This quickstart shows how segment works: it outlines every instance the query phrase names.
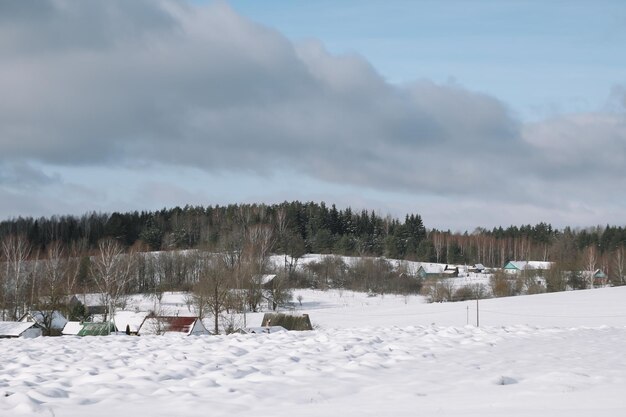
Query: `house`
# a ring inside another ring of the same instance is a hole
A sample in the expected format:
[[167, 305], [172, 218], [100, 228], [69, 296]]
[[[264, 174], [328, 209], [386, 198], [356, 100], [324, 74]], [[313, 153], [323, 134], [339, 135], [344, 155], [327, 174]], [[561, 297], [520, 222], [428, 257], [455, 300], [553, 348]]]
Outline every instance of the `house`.
[[593, 287], [603, 287], [608, 285], [608, 277], [601, 269], [597, 269], [593, 272], [589, 271], [582, 271], [582, 277], [588, 282], [593, 282]]
[[443, 264], [431, 263], [421, 263], [416, 273], [418, 277], [423, 279], [434, 278], [449, 278], [458, 277], [460, 272], [459, 266]]
[[[56, 310], [51, 312], [34, 311], [25, 314], [20, 318], [19, 322], [25, 322], [38, 323], [42, 328], [46, 335], [52, 335], [56, 336], [61, 335], [64, 327], [68, 321], [62, 313]], [[49, 321], [49, 329], [46, 321]], [[48, 318], [44, 316], [49, 315]]]
[[206, 335], [210, 334], [202, 322], [198, 317], [159, 316], [150, 316], [145, 318], [138, 330], [138, 335], [158, 335], [172, 333], [177, 333], [189, 335]]
[[33, 338], [37, 337], [42, 336], [43, 332], [43, 328], [39, 324], [35, 322], [14, 322], [0, 321], [0, 338]]
[[70, 297], [68, 304], [73, 308], [80, 303], [85, 307], [88, 316], [98, 315], [105, 314], [107, 308], [104, 304], [103, 300], [107, 299], [104, 294], [98, 293], [88, 293], [86, 294], [75, 294]]
[[517, 274], [526, 271], [534, 270], [537, 271], [545, 271], [551, 269], [553, 262], [537, 261], [509, 261], [503, 268], [504, 272], [512, 274]]
[[440, 278], [444, 270], [445, 266], [441, 264], [421, 263], [416, 273], [417, 276], [423, 279], [432, 278]]

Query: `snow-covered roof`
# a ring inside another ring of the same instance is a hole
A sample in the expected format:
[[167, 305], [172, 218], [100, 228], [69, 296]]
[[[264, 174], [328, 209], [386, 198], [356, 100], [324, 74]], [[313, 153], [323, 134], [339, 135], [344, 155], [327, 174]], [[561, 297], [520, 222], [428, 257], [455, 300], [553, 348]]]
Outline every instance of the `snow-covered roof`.
[[[57, 330], [62, 330], [68, 321], [62, 313], [58, 311], [53, 311], [52, 314], [51, 328]], [[37, 322], [39, 325], [44, 326], [44, 316], [42, 312], [38, 311], [34, 311], [23, 316], [19, 321], [26, 322]]]
[[511, 261], [505, 265], [506, 270], [507, 269], [527, 270], [533, 269], [540, 270], [548, 270], [552, 267], [552, 262], [538, 261]]
[[146, 318], [150, 313], [148, 312], [117, 311], [115, 314], [114, 321], [117, 328], [121, 331], [125, 331], [128, 325], [130, 332], [137, 332]]
[[446, 266], [446, 264], [429, 263], [421, 263], [420, 266], [427, 274], [441, 274], [444, 270]]
[[0, 337], [19, 337], [23, 333], [37, 324], [33, 322], [20, 322], [0, 321]]
[[189, 335], [196, 334], [210, 334], [204, 325], [197, 317], [182, 317], [162, 316], [160, 317], [146, 317], [139, 329], [139, 335], [157, 335], [171, 333], [181, 333]]
[[78, 335], [79, 331], [82, 330], [83, 326], [81, 322], [77, 321], [68, 321], [63, 328], [62, 333], [62, 335]]

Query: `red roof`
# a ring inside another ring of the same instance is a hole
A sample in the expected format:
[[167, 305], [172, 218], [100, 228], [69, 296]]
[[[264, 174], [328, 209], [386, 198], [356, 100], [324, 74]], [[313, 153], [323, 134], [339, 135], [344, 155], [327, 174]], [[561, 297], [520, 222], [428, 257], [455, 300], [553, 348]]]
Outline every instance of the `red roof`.
[[196, 317], [159, 317], [159, 319], [164, 321], [168, 326], [167, 331], [173, 332], [177, 332], [188, 333], [190, 332], [196, 320]]

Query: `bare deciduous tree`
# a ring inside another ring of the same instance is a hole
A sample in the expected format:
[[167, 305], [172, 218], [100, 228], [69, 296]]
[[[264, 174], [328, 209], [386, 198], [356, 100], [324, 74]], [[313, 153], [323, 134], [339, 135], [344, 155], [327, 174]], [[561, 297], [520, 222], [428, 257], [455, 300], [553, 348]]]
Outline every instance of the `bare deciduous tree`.
[[617, 276], [617, 281], [622, 285], [626, 284], [626, 275], [625, 277], [626, 266], [624, 246], [620, 246], [615, 250], [614, 257], [615, 273]]
[[55, 312], [63, 307], [63, 296], [68, 295], [66, 284], [69, 276], [75, 273], [65, 250], [60, 242], [56, 241], [49, 244], [40, 268], [33, 275], [37, 278], [32, 281], [37, 283], [37, 290], [38, 296], [33, 304], [40, 314], [44, 327], [49, 335], [52, 328], [52, 324]]
[[106, 239], [99, 242], [98, 247], [98, 251], [91, 264], [91, 275], [98, 290], [101, 294], [101, 300], [105, 308], [104, 321], [113, 316], [116, 308], [123, 295], [129, 280], [132, 267], [132, 256], [126, 254], [123, 248], [116, 240], [110, 239]]
[[588, 275], [587, 280], [588, 278], [588, 288], [594, 288], [594, 272], [596, 271], [597, 255], [596, 247], [593, 244], [584, 249], [584, 264]]
[[270, 287], [266, 291], [267, 295], [266, 297], [272, 304], [272, 310], [276, 311], [278, 307], [281, 307], [286, 305], [292, 300], [293, 294], [291, 290], [288, 286], [287, 278], [281, 275], [277, 275], [272, 281]]
[[210, 312], [213, 317], [215, 334], [219, 334], [220, 317], [228, 304], [230, 296], [230, 291], [233, 285], [232, 278], [232, 270], [229, 270], [221, 257], [212, 257], [207, 254], [203, 259], [201, 266], [199, 277], [199, 281], [194, 285], [193, 290], [192, 302], [196, 308], [197, 314], [201, 317], [205, 315], [205, 311]]
[[24, 294], [27, 270], [26, 264], [32, 249], [30, 244], [24, 235], [8, 235], [0, 244], [0, 249], [3, 255], [5, 264], [4, 279], [5, 307], [3, 310], [3, 320], [5, 317], [5, 309], [9, 309], [11, 318], [16, 320], [23, 314], [26, 308], [25, 303], [26, 299]]
[[442, 233], [440, 232], [433, 232], [432, 234], [433, 246], [435, 251], [436, 259], [437, 264], [440, 260], [440, 259], [444, 245], [444, 237]]

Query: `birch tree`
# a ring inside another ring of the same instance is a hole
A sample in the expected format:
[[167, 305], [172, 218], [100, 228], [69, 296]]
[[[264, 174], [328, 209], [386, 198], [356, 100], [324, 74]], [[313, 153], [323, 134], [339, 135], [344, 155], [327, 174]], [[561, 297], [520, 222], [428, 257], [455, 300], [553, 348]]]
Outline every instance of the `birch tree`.
[[588, 288], [594, 288], [594, 273], [596, 269], [597, 259], [597, 252], [595, 246], [591, 245], [584, 249], [584, 263], [586, 270], [588, 274]]
[[6, 314], [5, 309], [8, 309], [10, 318], [16, 320], [22, 315], [26, 308], [25, 303], [25, 286], [27, 271], [26, 265], [32, 249], [30, 244], [24, 235], [9, 235], [3, 239], [0, 245], [0, 249], [4, 258], [5, 265], [4, 278], [5, 307], [3, 310], [3, 320]]
[[617, 275], [617, 281], [622, 285], [626, 284], [626, 275], [625, 277], [626, 266], [624, 246], [620, 246], [615, 250], [614, 255], [614, 260], [615, 272]]
[[120, 301], [128, 284], [132, 267], [132, 257], [125, 253], [123, 248], [116, 240], [110, 239], [105, 239], [98, 242], [98, 251], [91, 264], [91, 275], [96, 287], [101, 294], [101, 301], [105, 307], [105, 313], [103, 319], [105, 321], [114, 315], [116, 307]]

